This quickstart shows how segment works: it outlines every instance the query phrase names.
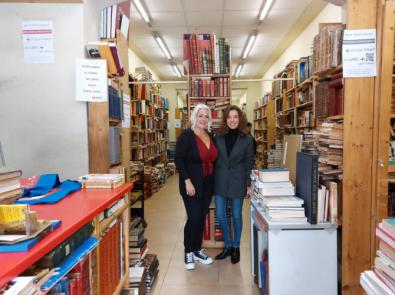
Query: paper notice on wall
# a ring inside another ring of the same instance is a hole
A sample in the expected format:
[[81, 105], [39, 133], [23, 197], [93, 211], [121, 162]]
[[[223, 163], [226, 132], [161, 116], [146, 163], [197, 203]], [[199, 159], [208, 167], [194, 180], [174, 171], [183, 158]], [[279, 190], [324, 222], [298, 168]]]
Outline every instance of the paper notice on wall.
[[131, 118], [131, 107], [130, 96], [126, 94], [123, 94], [123, 109], [124, 113], [122, 123], [122, 128], [130, 128]]
[[180, 119], [175, 119], [174, 122], [174, 127], [177, 128], [181, 128], [181, 123]]
[[371, 77], [376, 76], [376, 29], [366, 29], [362, 30], [344, 30], [342, 54], [343, 60], [343, 77], [347, 78], [354, 77]]
[[97, 102], [106, 102], [108, 99], [107, 68], [107, 64], [106, 60], [98, 59], [76, 59], [76, 101]]
[[22, 35], [24, 51], [24, 59], [26, 64], [43, 64], [54, 63], [53, 28], [53, 21], [23, 21], [22, 24]]

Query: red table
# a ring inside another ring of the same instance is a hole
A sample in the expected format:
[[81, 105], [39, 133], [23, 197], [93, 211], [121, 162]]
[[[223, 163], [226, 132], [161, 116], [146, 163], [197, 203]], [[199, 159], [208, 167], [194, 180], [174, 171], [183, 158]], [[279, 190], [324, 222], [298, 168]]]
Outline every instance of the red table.
[[57, 203], [52, 205], [30, 205], [31, 211], [36, 211], [38, 219], [48, 219], [52, 220], [57, 219], [62, 221], [60, 227], [46, 237], [27, 252], [0, 253], [0, 288], [29, 267], [87, 223], [109, 206], [127, 193], [133, 188], [133, 184], [125, 184], [115, 189], [91, 189], [81, 190], [71, 194]]

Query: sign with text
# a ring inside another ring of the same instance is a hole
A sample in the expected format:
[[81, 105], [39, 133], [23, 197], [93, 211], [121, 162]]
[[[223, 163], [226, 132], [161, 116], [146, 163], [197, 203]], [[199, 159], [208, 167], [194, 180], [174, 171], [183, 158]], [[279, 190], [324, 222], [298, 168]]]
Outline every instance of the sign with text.
[[344, 30], [342, 53], [343, 61], [343, 77], [347, 78], [354, 77], [371, 77], [376, 76], [376, 29], [366, 29], [362, 30]]
[[108, 91], [107, 68], [107, 64], [106, 60], [98, 59], [76, 59], [76, 101], [97, 102], [106, 102], [108, 99]]
[[54, 63], [53, 28], [53, 21], [22, 21], [22, 34], [24, 53], [24, 58], [25, 64], [45, 64]]
[[129, 95], [124, 93], [123, 96], [123, 113], [124, 111], [122, 123], [122, 128], [130, 128], [131, 122], [131, 104], [130, 97]]

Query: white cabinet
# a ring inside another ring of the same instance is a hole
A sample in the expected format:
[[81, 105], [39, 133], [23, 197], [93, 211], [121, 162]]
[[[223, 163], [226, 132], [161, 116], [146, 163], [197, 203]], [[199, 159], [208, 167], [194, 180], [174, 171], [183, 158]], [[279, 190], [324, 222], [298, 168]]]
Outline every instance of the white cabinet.
[[[322, 224], [312, 225], [308, 223], [300, 224], [294, 224], [276, 223], [270, 222], [263, 212], [262, 207], [255, 201], [251, 199], [251, 247], [252, 273], [258, 278], [259, 288], [268, 283], [268, 295], [337, 295], [337, 229], [335, 224]], [[261, 267], [261, 261], [265, 266], [263, 270]], [[261, 269], [267, 274], [262, 276]]]

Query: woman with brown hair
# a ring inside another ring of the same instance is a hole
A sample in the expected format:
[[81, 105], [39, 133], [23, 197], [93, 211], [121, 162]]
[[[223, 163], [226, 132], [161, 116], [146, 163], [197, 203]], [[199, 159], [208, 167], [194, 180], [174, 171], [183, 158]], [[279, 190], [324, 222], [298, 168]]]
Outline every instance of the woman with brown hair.
[[[244, 114], [239, 107], [232, 105], [224, 113], [222, 125], [215, 140], [219, 154], [215, 166], [215, 183], [214, 187], [216, 207], [216, 213], [221, 226], [225, 246], [222, 252], [215, 257], [217, 259], [223, 259], [230, 255], [232, 264], [239, 262], [240, 258], [240, 243], [242, 228], [242, 208], [244, 199], [247, 194], [247, 187], [249, 182], [251, 170], [253, 169], [254, 161], [253, 142], [251, 136], [248, 135], [247, 121]], [[227, 221], [226, 210], [228, 202], [230, 202], [232, 210], [233, 230], [233, 241], [231, 238], [229, 226]]]

